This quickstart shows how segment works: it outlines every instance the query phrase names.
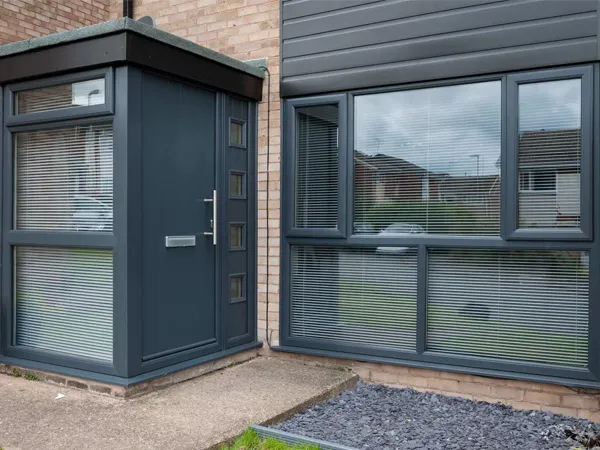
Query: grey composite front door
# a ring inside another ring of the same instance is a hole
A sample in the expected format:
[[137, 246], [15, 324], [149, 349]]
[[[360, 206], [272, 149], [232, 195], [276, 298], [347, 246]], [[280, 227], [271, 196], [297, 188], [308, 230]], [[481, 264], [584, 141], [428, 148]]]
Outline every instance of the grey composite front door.
[[152, 140], [152, 147], [160, 150], [143, 154], [143, 161], [145, 178], [143, 182], [143, 198], [156, 204], [144, 204], [143, 233], [144, 248], [143, 253], [144, 300], [143, 317], [143, 361], [147, 362], [175, 354], [202, 355], [222, 349], [220, 324], [221, 310], [216, 291], [217, 246], [213, 243], [212, 229], [214, 209], [213, 196], [216, 186], [215, 93], [186, 85], [172, 84], [173, 92], [165, 92], [160, 107], [171, 124], [167, 133], [163, 123], [156, 123], [154, 128], [146, 130], [144, 140]]

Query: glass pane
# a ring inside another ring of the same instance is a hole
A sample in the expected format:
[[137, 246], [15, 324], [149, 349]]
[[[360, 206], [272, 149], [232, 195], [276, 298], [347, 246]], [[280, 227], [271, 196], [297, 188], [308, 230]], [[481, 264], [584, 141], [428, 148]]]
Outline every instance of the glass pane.
[[427, 348], [432, 351], [464, 355], [517, 360], [585, 368], [588, 363], [589, 266], [589, 253], [577, 251], [514, 250], [510, 251], [488, 250], [432, 250], [429, 255], [427, 319]]
[[239, 146], [244, 146], [244, 124], [240, 122], [231, 121], [230, 126], [230, 145]]
[[244, 197], [244, 174], [240, 173], [230, 173], [230, 197]]
[[103, 77], [102, 79], [91, 80], [67, 84], [24, 91], [16, 93], [16, 109], [15, 114], [23, 114], [61, 109], [80, 106], [91, 106], [105, 103], [105, 81]]
[[354, 160], [355, 182], [355, 203], [354, 232], [360, 234], [415, 234], [498, 235], [500, 210], [501, 81], [359, 96], [355, 100], [355, 145]]
[[295, 226], [299, 228], [337, 228], [338, 214], [338, 105], [322, 105], [297, 108], [296, 180], [295, 191], [296, 196], [295, 207]]
[[233, 249], [239, 248], [243, 248], [243, 236], [244, 226], [241, 224], [235, 224], [230, 226], [230, 248]]
[[581, 79], [525, 84], [519, 86], [519, 142], [518, 155], [520, 184], [519, 199], [519, 228], [549, 228], [566, 227], [579, 228], [581, 223], [580, 210], [581, 128]]
[[15, 253], [15, 280], [16, 284], [14, 294], [15, 307], [16, 345], [76, 356], [112, 362], [113, 343], [113, 255], [111, 250], [29, 247], [17, 247]]
[[243, 289], [243, 282], [244, 278], [243, 274], [238, 276], [234, 276], [230, 277], [230, 298], [235, 299], [244, 298]]
[[16, 228], [22, 230], [93, 231], [111, 231], [113, 224], [113, 132], [110, 124], [80, 126], [40, 131], [18, 133], [15, 138], [16, 210]]
[[292, 336], [332, 342], [344, 342], [376, 348], [414, 351], [416, 342], [417, 266], [417, 251], [412, 247], [380, 247], [376, 249], [311, 246], [292, 246], [290, 318], [290, 331]]

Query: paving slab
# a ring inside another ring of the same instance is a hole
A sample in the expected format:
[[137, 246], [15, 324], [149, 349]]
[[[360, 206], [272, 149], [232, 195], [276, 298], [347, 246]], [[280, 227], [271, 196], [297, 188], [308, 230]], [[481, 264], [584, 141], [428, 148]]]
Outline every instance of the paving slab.
[[305, 365], [275, 358], [260, 358], [172, 386], [135, 399], [125, 400], [0, 374], [0, 448], [7, 450], [64, 450], [74, 449], [149, 450], [153, 449], [186, 450], [199, 450], [213, 448], [223, 441], [238, 436], [249, 424], [267, 424], [279, 421], [302, 409], [351, 387], [356, 383], [356, 376], [349, 372]]

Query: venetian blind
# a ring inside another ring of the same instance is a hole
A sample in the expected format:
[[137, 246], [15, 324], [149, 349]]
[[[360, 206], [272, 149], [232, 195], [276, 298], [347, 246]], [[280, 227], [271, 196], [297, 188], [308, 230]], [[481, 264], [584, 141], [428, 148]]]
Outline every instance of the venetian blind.
[[416, 337], [417, 258], [415, 249], [399, 249], [394, 253], [384, 249], [380, 252], [375, 249], [360, 249], [314, 246], [292, 246], [291, 298], [291, 337], [308, 338], [324, 341], [335, 341], [382, 348], [414, 350]]
[[16, 229], [23, 230], [86, 231], [111, 231], [113, 224], [113, 141], [112, 125], [100, 124], [18, 133], [15, 138], [16, 190]]
[[443, 250], [431, 250], [429, 257], [427, 317], [427, 349], [439, 352], [578, 367], [586, 367], [588, 359], [589, 267], [589, 253], [576, 251], [555, 251]]
[[17, 247], [15, 251], [15, 270], [16, 344], [37, 349], [111, 362], [113, 353], [113, 256], [110, 250], [39, 247]]
[[15, 96], [16, 114], [25, 114], [46, 111], [56, 110], [80, 106], [91, 106], [105, 103], [105, 79], [99, 79], [72, 83], [17, 92]]
[[299, 228], [337, 228], [338, 216], [338, 161], [339, 157], [338, 148], [338, 109], [336, 105], [318, 105], [320, 106], [301, 107], [296, 109], [296, 154], [295, 168], [296, 172], [295, 193], [295, 226]]
[[357, 96], [355, 101], [354, 174], [355, 233], [373, 233], [398, 234], [388, 227], [412, 229], [422, 233], [472, 235], [495, 235], [499, 234], [500, 198], [501, 100], [501, 81], [479, 83]]
[[547, 228], [568, 227], [579, 228], [581, 223], [580, 202], [581, 134], [581, 79], [572, 79], [519, 85], [519, 142], [518, 153], [519, 175], [519, 228]]

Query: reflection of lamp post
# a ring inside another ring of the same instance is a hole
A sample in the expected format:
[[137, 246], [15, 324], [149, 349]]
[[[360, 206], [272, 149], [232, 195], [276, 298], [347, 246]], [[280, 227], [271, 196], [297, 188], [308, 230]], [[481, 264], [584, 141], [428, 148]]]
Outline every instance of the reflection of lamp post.
[[469, 156], [472, 158], [476, 158], [477, 167], [476, 172], [477, 177], [476, 180], [476, 195], [475, 197], [477, 202], [479, 203], [480, 199], [480, 188], [479, 184], [480, 166], [479, 161], [480, 163], [480, 155], [478, 154], [473, 154]]
[[94, 89], [96, 90], [92, 90], [88, 95], [88, 106], [90, 106], [91, 98], [92, 95], [96, 95], [100, 93], [99, 89]]
[[476, 158], [477, 160], [477, 167], [476, 172], [478, 178], [480, 174], [479, 163], [480, 159], [480, 155], [478, 154], [473, 154], [469, 156], [472, 158]]

